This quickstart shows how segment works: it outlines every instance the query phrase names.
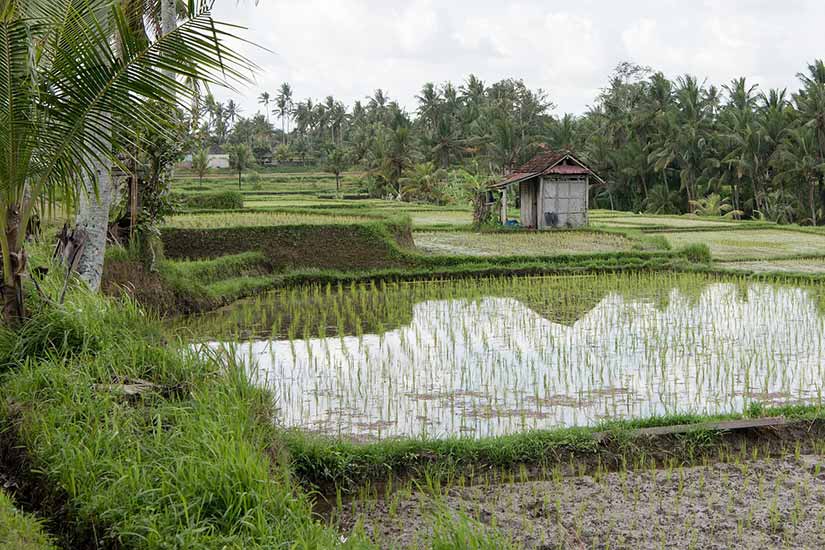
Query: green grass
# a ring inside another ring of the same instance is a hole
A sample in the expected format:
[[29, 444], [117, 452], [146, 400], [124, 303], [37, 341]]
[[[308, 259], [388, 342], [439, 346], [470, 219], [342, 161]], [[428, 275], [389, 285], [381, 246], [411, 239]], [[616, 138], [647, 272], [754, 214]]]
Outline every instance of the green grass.
[[472, 222], [472, 214], [470, 211], [454, 210], [416, 210], [408, 209], [404, 211], [411, 217], [414, 226], [443, 225], [449, 225], [470, 226]]
[[581, 231], [512, 232], [490, 233], [464, 232], [415, 232], [414, 237], [417, 247], [426, 253], [446, 255], [502, 256], [527, 255], [547, 256], [557, 254], [592, 254], [606, 252], [628, 251], [634, 249], [638, 244], [621, 234]]
[[[271, 172], [266, 170], [254, 169], [260, 175], [257, 181], [249, 181], [250, 171], [245, 173], [239, 190], [237, 173], [227, 170], [212, 170], [204, 178], [202, 182], [188, 171], [178, 171], [176, 176], [172, 181], [172, 190], [177, 192], [196, 193], [233, 190], [245, 193], [313, 193], [334, 193], [336, 188], [334, 175], [314, 170], [309, 171], [283, 172]], [[363, 189], [363, 176], [355, 171], [343, 174], [341, 182], [341, 191], [345, 193], [357, 193]]]
[[807, 232], [776, 229], [742, 229], [734, 231], [670, 232], [659, 234], [669, 241], [674, 248], [695, 244], [707, 244], [714, 259], [721, 260], [752, 260], [777, 259], [825, 254], [825, 235]]
[[592, 218], [593, 222], [600, 225], [621, 227], [626, 226], [636, 226], [640, 227], [655, 226], [678, 228], [709, 227], [725, 227], [735, 222], [724, 220], [717, 217], [701, 217], [693, 215], [677, 216], [640, 216], [611, 216], [602, 218], [596, 217]]
[[235, 227], [254, 227], [288, 225], [348, 224], [369, 221], [364, 217], [343, 215], [339, 216], [319, 214], [295, 213], [279, 211], [275, 212], [235, 212], [207, 214], [182, 214], [169, 217], [164, 227], [192, 229]]
[[[575, 462], [585, 457], [598, 457], [601, 452], [608, 461], [617, 459], [613, 443], [618, 441], [628, 453], [623, 457], [629, 464], [640, 457], [644, 458], [648, 450], [645, 439], [641, 438], [633, 444], [634, 432], [639, 429], [675, 425], [696, 425], [698, 431], [705, 423], [754, 418], [783, 416], [791, 420], [821, 420], [825, 417], [820, 406], [797, 406], [775, 407], [753, 406], [739, 413], [713, 415], [675, 414], [632, 420], [615, 420], [592, 427], [575, 427], [526, 432], [517, 434], [476, 439], [470, 438], [455, 438], [432, 440], [410, 439], [391, 439], [368, 443], [358, 443], [319, 436], [296, 430], [288, 431], [280, 436], [289, 450], [293, 469], [305, 485], [327, 491], [352, 492], [365, 485], [390, 479], [417, 479], [455, 480], [460, 478], [485, 477], [491, 474], [512, 471], [524, 465], [534, 465], [549, 469], [569, 461]], [[681, 450], [673, 446], [668, 450], [671, 459], [686, 460], [691, 450], [687, 440], [687, 446]]]
[[50, 538], [43, 531], [41, 521], [28, 514], [20, 512], [6, 493], [0, 490], [0, 550], [52, 550], [56, 548]]
[[[128, 304], [122, 305], [79, 291], [73, 292], [64, 308], [41, 307], [17, 335], [2, 333], [2, 363], [7, 370], [2, 389], [3, 403], [17, 403], [14, 409], [3, 408], [3, 423], [14, 428], [42, 484], [50, 493], [64, 497], [77, 531], [90, 531], [101, 545], [128, 548], [272, 548], [284, 545], [303, 548], [328, 548], [338, 545], [338, 535], [312, 518], [308, 497], [295, 489], [278, 449], [271, 449], [274, 433], [269, 423], [261, 420], [271, 412], [271, 396], [250, 385], [241, 367], [220, 355], [200, 356], [165, 341], [159, 326]], [[154, 384], [139, 399], [127, 399], [116, 389], [119, 382], [144, 380]], [[366, 543], [354, 536], [346, 546], [357, 547]]]
[[720, 267], [741, 271], [757, 273], [777, 272], [782, 273], [794, 273], [825, 274], [825, 257], [817, 257], [813, 258], [808, 258], [777, 260], [741, 261], [732, 261], [720, 263]]

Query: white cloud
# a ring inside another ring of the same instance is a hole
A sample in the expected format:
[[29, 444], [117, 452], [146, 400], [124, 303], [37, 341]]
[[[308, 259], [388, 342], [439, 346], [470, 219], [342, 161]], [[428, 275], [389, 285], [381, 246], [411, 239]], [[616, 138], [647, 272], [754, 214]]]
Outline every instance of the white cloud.
[[[453, 0], [444, 3], [433, 0], [261, 0], [257, 6], [253, 1], [217, 0], [216, 18], [249, 27], [242, 35], [272, 51], [243, 48], [262, 67], [253, 86], [243, 90], [240, 100], [247, 114], [258, 110], [256, 98], [263, 89], [274, 92], [282, 81], [291, 82], [298, 98], [332, 95], [349, 103], [381, 87], [410, 109], [414, 109], [414, 96], [425, 82], [463, 81], [470, 72], [488, 81], [509, 77], [522, 78], [530, 86], [547, 90], [561, 112], [583, 112], [618, 61], [630, 60], [651, 66], [671, 76], [689, 72], [720, 85], [737, 76], [747, 76], [765, 86], [796, 87], [795, 74], [814, 58], [825, 56], [825, 35], [819, 28], [825, 17], [825, 3], [813, 0], [789, 0], [783, 4], [761, 0], [738, 0], [697, 2], [629, 0], [621, 2], [538, 0]], [[218, 93], [220, 97], [239, 97], [235, 93]]]

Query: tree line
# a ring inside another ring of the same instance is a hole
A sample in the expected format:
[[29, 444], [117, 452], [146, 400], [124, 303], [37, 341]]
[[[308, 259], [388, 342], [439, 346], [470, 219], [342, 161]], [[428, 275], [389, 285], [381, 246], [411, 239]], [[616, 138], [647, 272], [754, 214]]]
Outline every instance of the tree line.
[[672, 79], [653, 69], [626, 62], [617, 66], [588, 110], [580, 116], [552, 114], [555, 106], [546, 91], [529, 89], [522, 80], [510, 79], [488, 84], [471, 75], [459, 85], [426, 83], [417, 95], [415, 112], [409, 112], [382, 90], [349, 106], [329, 95], [322, 102], [309, 99], [294, 101], [292, 86], [284, 83], [276, 94], [260, 93], [259, 102], [266, 112], [244, 118], [233, 100], [224, 105], [207, 96], [200, 112], [195, 141], [201, 149], [216, 145], [247, 150], [258, 163], [295, 162], [318, 165], [337, 173], [347, 167], [365, 170], [371, 194], [434, 202], [449, 201], [449, 188], [457, 171], [493, 178], [509, 172], [543, 148], [572, 149], [608, 182], [592, 191], [594, 205], [607, 208], [658, 213], [696, 213], [765, 219], [783, 223], [821, 224], [825, 216], [825, 64], [817, 59], [798, 75], [798, 90], [776, 89], [764, 90], [740, 77], [718, 87], [689, 74]]

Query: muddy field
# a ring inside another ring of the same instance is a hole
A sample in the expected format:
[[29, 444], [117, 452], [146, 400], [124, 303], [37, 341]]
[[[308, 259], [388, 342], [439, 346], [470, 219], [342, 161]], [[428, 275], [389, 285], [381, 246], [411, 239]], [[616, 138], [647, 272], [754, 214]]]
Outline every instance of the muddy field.
[[452, 488], [441, 494], [425, 491], [394, 495], [388, 499], [358, 502], [345, 507], [340, 519], [341, 528], [346, 533], [359, 520], [370, 535], [385, 548], [416, 548], [429, 546], [434, 514], [441, 512], [478, 521], [478, 529], [498, 531], [518, 547], [539, 549], [568, 548], [617, 548], [640, 549], [680, 548], [714, 549], [825, 548], [825, 458], [821, 455], [802, 455], [778, 459], [750, 460], [684, 468], [618, 472], [595, 476], [558, 477], [549, 481]]

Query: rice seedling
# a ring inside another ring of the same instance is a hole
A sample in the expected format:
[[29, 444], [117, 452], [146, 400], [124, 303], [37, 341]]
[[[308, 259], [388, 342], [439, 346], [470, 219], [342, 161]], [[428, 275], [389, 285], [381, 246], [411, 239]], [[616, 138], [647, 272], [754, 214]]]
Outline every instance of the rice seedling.
[[[592, 426], [611, 419], [644, 418], [678, 413], [709, 414], [740, 412], [754, 405], [820, 404], [823, 381], [825, 338], [822, 288], [755, 283], [742, 278], [680, 273], [635, 273], [522, 278], [510, 277], [433, 283], [382, 283], [305, 286], [258, 296], [209, 316], [198, 317], [190, 329], [213, 346], [232, 341], [244, 360], [259, 365], [255, 381], [270, 388], [279, 398], [279, 420], [287, 425], [344, 438], [375, 439], [402, 436], [436, 438], [448, 436], [477, 438], [568, 426]], [[687, 436], [682, 444], [698, 450], [709, 444], [712, 433], [698, 432]]]

